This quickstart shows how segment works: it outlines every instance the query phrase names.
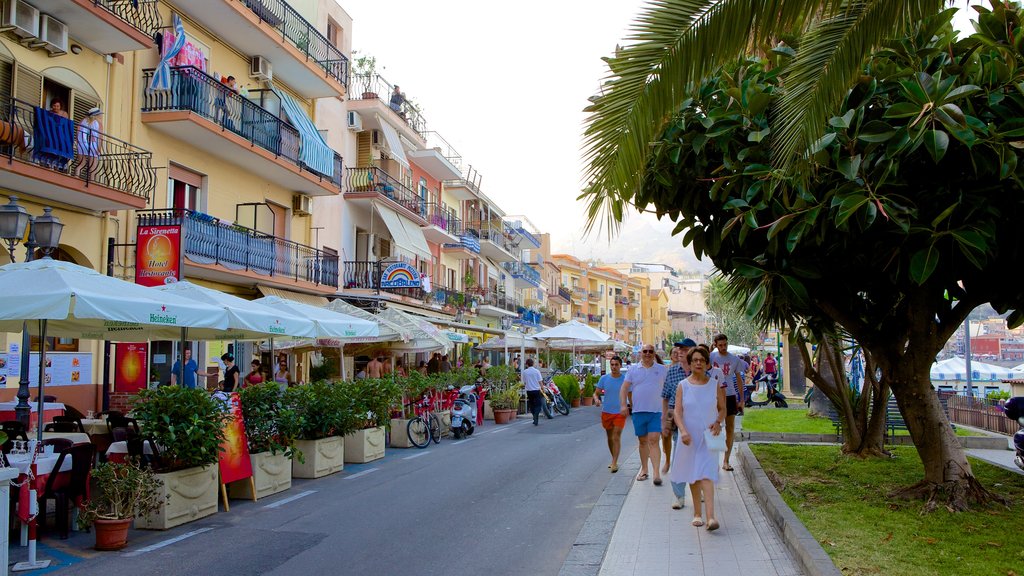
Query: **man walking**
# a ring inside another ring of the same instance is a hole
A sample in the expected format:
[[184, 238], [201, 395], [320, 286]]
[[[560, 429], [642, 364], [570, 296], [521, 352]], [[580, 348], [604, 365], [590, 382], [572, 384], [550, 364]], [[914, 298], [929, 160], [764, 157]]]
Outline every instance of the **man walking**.
[[620, 392], [621, 414], [627, 415], [629, 408], [627, 400], [632, 397], [632, 417], [635, 434], [638, 438], [641, 461], [641, 470], [635, 480], [644, 482], [648, 477], [648, 460], [650, 460], [651, 471], [654, 475], [653, 483], [659, 487], [662, 483], [660, 476], [660, 449], [658, 444], [661, 433], [661, 393], [667, 373], [667, 367], [655, 362], [655, 348], [651, 345], [645, 345], [641, 351], [641, 364], [633, 367], [627, 372]]
[[[661, 472], [668, 473], [670, 466], [670, 456], [673, 443], [677, 437], [678, 425], [674, 422], [673, 413], [676, 393], [679, 382], [689, 376], [690, 370], [686, 357], [689, 352], [696, 344], [692, 339], [687, 338], [675, 343], [672, 353], [673, 365], [669, 367], [662, 392], [662, 410], [663, 414], [662, 427], [662, 444], [667, 459]], [[686, 483], [671, 482], [675, 498], [672, 504], [672, 509], [681, 509], [684, 505], [685, 499]]]
[[711, 367], [721, 369], [726, 389], [726, 450], [724, 456], [723, 470], [732, 471], [733, 469], [729, 462], [733, 444], [735, 418], [737, 414], [742, 415], [742, 409], [744, 402], [743, 374], [746, 369], [746, 363], [736, 356], [728, 352], [728, 337], [723, 334], [717, 334], [713, 341], [715, 348], [711, 353]]
[[534, 363], [533, 359], [527, 359], [525, 363], [526, 368], [523, 371], [522, 378], [527, 395], [528, 404], [533, 418], [533, 423], [536, 427], [539, 422], [539, 415], [541, 411], [543, 401], [540, 390], [542, 378], [540, 371], [534, 367]]
[[606, 432], [608, 446], [611, 454], [611, 463], [608, 467], [612, 473], [618, 472], [617, 462], [621, 447], [621, 435], [625, 425], [625, 416], [621, 413], [620, 392], [625, 376], [621, 373], [622, 361], [619, 356], [613, 356], [610, 360], [610, 373], [603, 375], [596, 386], [604, 391], [604, 401], [602, 405], [601, 423]]

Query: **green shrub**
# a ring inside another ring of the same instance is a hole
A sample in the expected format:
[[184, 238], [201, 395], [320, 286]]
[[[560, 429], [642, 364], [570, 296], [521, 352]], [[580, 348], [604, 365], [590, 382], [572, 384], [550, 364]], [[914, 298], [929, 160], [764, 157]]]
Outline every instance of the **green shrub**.
[[202, 390], [173, 386], [167, 386], [154, 389], [146, 389], [139, 391], [132, 412], [147, 436], [152, 438], [162, 451], [159, 461], [160, 470], [169, 471], [217, 463], [224, 436], [224, 427], [228, 414], [223, 404]]
[[297, 414], [297, 437], [306, 440], [315, 440], [335, 436], [342, 436], [359, 429], [359, 421], [355, 411], [355, 401], [346, 387], [337, 385], [327, 381], [322, 381], [289, 388], [284, 393], [284, 403]]
[[492, 410], [497, 410], [510, 409], [517, 410], [520, 404], [521, 396], [523, 385], [518, 383], [490, 395], [489, 397]]
[[328, 380], [337, 377], [339, 373], [339, 369], [334, 359], [324, 356], [322, 363], [318, 366], [310, 366], [310, 380], [313, 381]]
[[89, 500], [83, 504], [78, 520], [79, 527], [85, 529], [92, 525], [96, 519], [122, 520], [145, 516], [157, 512], [166, 501], [166, 497], [161, 497], [162, 483], [149, 468], [141, 468], [135, 461], [124, 463], [102, 462], [91, 471], [90, 476], [95, 489], [91, 492]]
[[987, 392], [986, 397], [987, 399], [996, 401], [1001, 400], [1008, 400], [1011, 396], [1009, 392], [1004, 390], [999, 390], [995, 391]]
[[347, 389], [346, 394], [352, 399], [354, 415], [357, 421], [357, 428], [381, 426], [389, 425], [391, 407], [401, 399], [402, 393], [402, 383], [389, 377], [377, 379], [363, 379], [340, 383], [336, 385]]
[[580, 392], [579, 383], [576, 377], [570, 374], [555, 375], [553, 379], [556, 386], [557, 386], [566, 402], [570, 403], [575, 399], [580, 398]]
[[596, 385], [599, 379], [599, 375], [586, 375], [583, 391], [583, 397], [593, 397], [596, 391]]
[[517, 370], [513, 367], [509, 365], [501, 365], [497, 366], [492, 366], [487, 369], [486, 377], [490, 390], [495, 391], [505, 390], [519, 380], [519, 375]]
[[284, 395], [278, 383], [273, 382], [247, 386], [239, 392], [239, 396], [250, 453], [270, 452], [276, 455], [280, 450], [288, 459], [294, 456], [294, 440], [299, 431], [299, 419], [295, 409], [284, 402]]

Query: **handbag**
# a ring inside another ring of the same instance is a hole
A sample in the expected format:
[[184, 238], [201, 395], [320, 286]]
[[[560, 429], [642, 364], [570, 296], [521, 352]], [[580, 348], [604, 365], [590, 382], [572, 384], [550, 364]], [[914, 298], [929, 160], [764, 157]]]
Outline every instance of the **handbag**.
[[717, 435], [712, 434], [711, 429], [704, 429], [704, 435], [705, 443], [709, 451], [722, 452], [726, 451], [726, 442], [724, 430]]

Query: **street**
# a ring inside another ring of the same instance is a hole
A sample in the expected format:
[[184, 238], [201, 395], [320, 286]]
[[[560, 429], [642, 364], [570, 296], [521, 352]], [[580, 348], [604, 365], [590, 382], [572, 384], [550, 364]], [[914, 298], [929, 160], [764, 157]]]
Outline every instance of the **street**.
[[608, 455], [597, 407], [577, 409], [534, 427], [528, 417], [520, 417], [515, 423], [498, 427], [488, 420], [469, 440], [455, 441], [448, 437], [424, 450], [390, 449], [384, 459], [361, 465], [347, 465], [343, 473], [316, 480], [295, 480], [290, 490], [255, 503], [232, 499], [230, 511], [165, 532], [131, 531], [128, 548], [116, 554], [91, 551], [92, 534], [77, 534], [63, 543], [47, 538], [44, 543], [72, 556], [86, 557], [60, 573], [125, 575], [154, 574], [350, 574], [381, 575], [407, 573], [456, 575], [469, 574], [557, 574], [589, 512], [611, 477], [606, 468]]

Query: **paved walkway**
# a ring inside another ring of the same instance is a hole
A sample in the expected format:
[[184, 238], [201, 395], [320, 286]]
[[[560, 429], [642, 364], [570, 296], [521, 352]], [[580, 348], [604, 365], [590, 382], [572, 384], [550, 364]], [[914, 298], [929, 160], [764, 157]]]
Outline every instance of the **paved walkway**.
[[[651, 576], [672, 575], [720, 576], [724, 574], [741, 574], [745, 576], [800, 576], [802, 572], [754, 499], [737, 462], [733, 472], [721, 471], [719, 483], [716, 487], [716, 514], [722, 526], [716, 533], [690, 526], [694, 509], [687, 490], [686, 505], [682, 510], [671, 510], [673, 494], [667, 478], [662, 486], [654, 486], [652, 481], [633, 482], [614, 528], [600, 572], [600, 576]], [[639, 454], [635, 450], [617, 474], [637, 474], [639, 466]], [[624, 443], [629, 443], [624, 432]]]

